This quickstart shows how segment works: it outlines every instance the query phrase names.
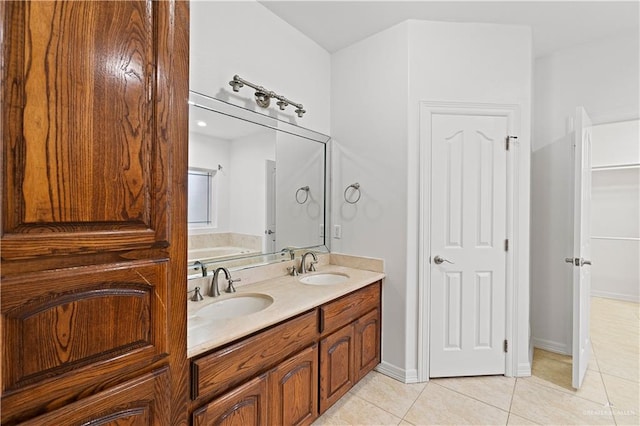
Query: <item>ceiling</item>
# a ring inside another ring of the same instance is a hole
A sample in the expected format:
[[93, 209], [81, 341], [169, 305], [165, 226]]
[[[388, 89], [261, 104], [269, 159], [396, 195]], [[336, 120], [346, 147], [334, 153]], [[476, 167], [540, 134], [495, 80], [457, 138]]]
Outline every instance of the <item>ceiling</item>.
[[637, 34], [640, 30], [640, 1], [451, 1], [377, 1], [373, 0], [347, 1], [326, 1], [301, 0], [293, 1], [259, 0], [265, 7], [332, 53], [407, 19], [456, 22], [467, 22], [524, 25], [532, 27], [534, 56], [540, 57], [564, 48], [633, 31]]

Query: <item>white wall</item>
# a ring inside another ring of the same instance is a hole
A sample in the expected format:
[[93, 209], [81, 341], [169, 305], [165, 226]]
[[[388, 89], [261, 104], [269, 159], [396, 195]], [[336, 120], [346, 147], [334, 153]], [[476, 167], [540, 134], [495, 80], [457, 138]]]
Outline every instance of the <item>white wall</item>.
[[[276, 247], [307, 247], [323, 244], [323, 239], [320, 235], [320, 225], [324, 223], [324, 185], [325, 181], [324, 158], [324, 144], [317, 142], [303, 139], [297, 136], [278, 131], [276, 147], [277, 166], [276, 179]], [[305, 186], [310, 187], [308, 192], [297, 190]]]
[[[322, 48], [258, 3], [253, 1], [195, 1], [190, 4], [191, 31], [190, 36], [190, 89], [214, 97], [251, 109], [297, 123], [297, 124], [326, 134], [330, 134], [329, 109], [330, 71], [330, 55]], [[235, 94], [227, 83], [237, 74], [247, 80], [283, 95], [295, 102], [303, 104], [307, 112], [303, 118], [297, 118], [291, 106], [281, 114], [274, 102], [267, 110], [257, 107], [253, 99], [254, 94], [252, 89], [245, 87]]]
[[[332, 57], [332, 136], [335, 142], [333, 170], [334, 224], [342, 225], [342, 240], [332, 239], [332, 247], [340, 252], [384, 258], [387, 277], [383, 290], [383, 371], [407, 381], [415, 381], [417, 377], [418, 265], [419, 135], [419, 101], [426, 100], [514, 104], [520, 107], [519, 128], [520, 171], [522, 179], [518, 182], [520, 217], [518, 233], [523, 243], [516, 261], [520, 278], [516, 284], [521, 289], [517, 310], [522, 317], [518, 347], [523, 373], [529, 368], [528, 346], [528, 274], [529, 148], [532, 65], [530, 31], [523, 27], [407, 21], [335, 53]], [[344, 188], [355, 181], [361, 184], [362, 198], [357, 205], [349, 205], [343, 199]], [[504, 66], [503, 59], [509, 57], [509, 67]]]
[[[570, 117], [574, 115], [576, 106], [584, 106], [595, 124], [632, 119], [640, 117], [640, 67], [639, 63], [640, 41], [639, 34], [635, 32], [565, 49], [548, 56], [536, 59], [534, 78], [534, 123], [532, 147], [534, 160], [547, 158], [543, 151], [548, 146], [560, 143], [572, 129]], [[552, 240], [544, 243], [544, 217], [535, 215], [550, 214], [542, 211], [532, 213], [532, 268], [538, 268], [532, 271], [532, 333], [536, 346], [570, 354], [571, 336], [571, 292], [566, 289], [568, 284], [563, 284], [568, 278], [562, 276], [561, 267], [554, 275], [549, 269], [549, 262], [562, 262], [566, 256]], [[532, 179], [534, 186], [533, 193], [548, 200], [555, 196], [548, 190], [550, 183], [544, 175], [550, 174], [548, 169], [538, 167], [534, 164]], [[538, 201], [534, 198], [532, 206], [540, 205]], [[595, 247], [596, 255], [600, 249]]]
[[276, 131], [271, 129], [265, 129], [265, 131], [256, 133], [240, 138], [234, 139], [231, 144], [230, 155], [230, 166], [228, 170], [230, 186], [230, 226], [234, 233], [258, 236], [263, 236], [266, 228], [266, 160], [275, 160], [276, 152], [275, 147]]
[[[332, 56], [331, 116], [333, 145], [332, 174], [333, 213], [332, 224], [342, 226], [342, 239], [331, 239], [332, 251], [380, 258], [384, 259], [387, 277], [383, 285], [382, 358], [384, 367], [404, 378], [407, 369], [416, 368], [407, 364], [407, 342], [416, 338], [408, 335], [406, 258], [407, 254], [407, 125], [408, 71], [408, 23], [402, 23], [337, 52]], [[356, 205], [346, 203], [343, 197], [345, 187], [356, 182], [360, 183], [361, 199]]]
[[639, 33], [635, 32], [627, 35], [610, 38], [562, 50], [548, 56], [537, 58], [535, 62], [533, 151], [562, 137], [569, 132], [567, 121], [574, 113], [576, 106], [583, 106], [595, 124], [633, 119], [640, 117], [640, 67], [639, 63], [640, 41]]

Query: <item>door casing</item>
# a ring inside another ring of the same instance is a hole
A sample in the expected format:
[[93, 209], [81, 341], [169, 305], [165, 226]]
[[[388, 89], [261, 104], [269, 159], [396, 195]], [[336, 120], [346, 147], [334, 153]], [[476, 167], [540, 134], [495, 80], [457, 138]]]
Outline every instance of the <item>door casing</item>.
[[[429, 381], [429, 348], [430, 338], [429, 331], [430, 319], [429, 296], [431, 288], [429, 256], [431, 256], [430, 245], [431, 181], [431, 119], [433, 114], [503, 116], [508, 120], [508, 135], [519, 136], [519, 106], [514, 104], [505, 104], [433, 101], [420, 101], [420, 113], [419, 198], [418, 294], [418, 382]], [[517, 305], [518, 286], [514, 285], [516, 274], [514, 270], [514, 258], [520, 242], [517, 234], [513, 230], [517, 228], [517, 199], [514, 189], [518, 187], [518, 150], [517, 139], [511, 139], [507, 159], [507, 212], [506, 216], [507, 236], [509, 243], [506, 259], [506, 311], [505, 316], [506, 326], [505, 335], [510, 344], [505, 359], [505, 376], [513, 376], [517, 371], [515, 351], [517, 350], [517, 317], [515, 309]]]

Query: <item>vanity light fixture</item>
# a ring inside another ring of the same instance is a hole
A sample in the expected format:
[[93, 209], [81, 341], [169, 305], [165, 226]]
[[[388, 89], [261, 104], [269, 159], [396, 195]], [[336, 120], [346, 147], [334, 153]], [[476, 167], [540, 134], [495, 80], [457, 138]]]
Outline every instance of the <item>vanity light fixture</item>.
[[229, 83], [232, 87], [234, 92], [239, 92], [240, 89], [246, 85], [256, 90], [255, 95], [255, 100], [258, 105], [263, 108], [269, 107], [271, 98], [274, 98], [278, 100], [277, 105], [282, 112], [289, 105], [296, 107], [295, 113], [296, 113], [300, 119], [306, 111], [302, 105], [294, 102], [279, 94], [247, 81], [235, 74], [233, 78]]

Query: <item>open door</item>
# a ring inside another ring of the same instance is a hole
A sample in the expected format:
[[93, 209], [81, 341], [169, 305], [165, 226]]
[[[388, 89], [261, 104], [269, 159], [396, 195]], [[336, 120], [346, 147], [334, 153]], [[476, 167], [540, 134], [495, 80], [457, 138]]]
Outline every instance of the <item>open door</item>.
[[266, 160], [266, 220], [265, 239], [263, 249], [263, 253], [272, 253], [276, 252], [276, 162], [272, 160]]
[[575, 120], [574, 143], [574, 189], [573, 214], [574, 226], [573, 257], [565, 260], [572, 263], [573, 273], [573, 341], [572, 353], [573, 359], [572, 386], [577, 389], [581, 387], [586, 372], [590, 354], [590, 336], [589, 332], [590, 312], [591, 274], [590, 266], [591, 252], [590, 236], [591, 216], [591, 147], [592, 123], [583, 107], [577, 107]]

